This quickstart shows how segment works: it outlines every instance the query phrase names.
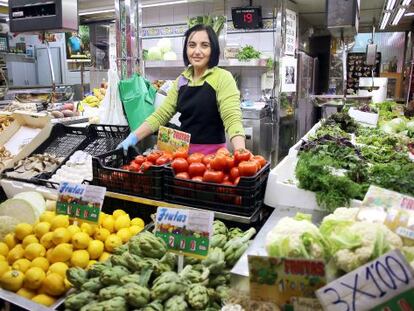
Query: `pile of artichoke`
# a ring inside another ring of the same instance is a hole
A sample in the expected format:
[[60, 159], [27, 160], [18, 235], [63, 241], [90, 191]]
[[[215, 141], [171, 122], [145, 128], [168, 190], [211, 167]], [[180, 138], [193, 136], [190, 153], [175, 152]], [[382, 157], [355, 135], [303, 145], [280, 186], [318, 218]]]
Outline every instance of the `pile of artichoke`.
[[228, 296], [228, 287], [230, 279], [229, 271], [248, 247], [248, 242], [256, 232], [254, 227], [245, 232], [238, 229], [228, 230], [223, 222], [215, 220], [214, 225], [214, 231], [208, 256], [203, 260], [186, 257], [184, 269], [177, 274], [177, 256], [167, 251], [167, 246], [162, 239], [147, 231], [141, 233], [134, 237], [126, 244], [118, 248], [110, 258], [105, 262], [96, 263], [87, 271], [80, 268], [72, 268], [67, 271], [67, 278], [77, 290], [65, 299], [65, 310], [98, 311], [108, 310], [173, 311], [199, 310], [212, 311], [221, 309], [222, 304]]

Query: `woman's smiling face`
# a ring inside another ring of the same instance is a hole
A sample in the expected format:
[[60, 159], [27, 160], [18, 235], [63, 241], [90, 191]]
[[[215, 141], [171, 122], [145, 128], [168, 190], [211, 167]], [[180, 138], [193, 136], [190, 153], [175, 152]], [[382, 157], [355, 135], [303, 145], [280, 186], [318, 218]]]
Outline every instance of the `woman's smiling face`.
[[188, 40], [187, 47], [187, 56], [190, 63], [194, 68], [199, 69], [203, 69], [207, 68], [210, 60], [211, 52], [211, 46], [209, 38], [207, 32], [204, 30], [200, 31], [197, 31], [191, 34]]

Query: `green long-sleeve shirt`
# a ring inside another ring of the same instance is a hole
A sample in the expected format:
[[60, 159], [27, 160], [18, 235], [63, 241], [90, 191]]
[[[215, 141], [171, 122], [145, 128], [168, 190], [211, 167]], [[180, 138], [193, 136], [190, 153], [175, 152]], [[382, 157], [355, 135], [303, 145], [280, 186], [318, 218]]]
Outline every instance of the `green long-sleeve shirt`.
[[[235, 81], [231, 73], [219, 67], [214, 67], [206, 70], [202, 77], [196, 81], [193, 80], [193, 68], [190, 67], [180, 74], [189, 80], [188, 86], [200, 86], [207, 82], [215, 91], [218, 105], [218, 109], [226, 131], [231, 139], [235, 136], [245, 136], [242, 122], [242, 115], [240, 107], [240, 94]], [[146, 119], [147, 122], [153, 132], [157, 131], [159, 127], [164, 125], [174, 116], [177, 111], [178, 87], [179, 77], [174, 82], [163, 103], [153, 114]]]

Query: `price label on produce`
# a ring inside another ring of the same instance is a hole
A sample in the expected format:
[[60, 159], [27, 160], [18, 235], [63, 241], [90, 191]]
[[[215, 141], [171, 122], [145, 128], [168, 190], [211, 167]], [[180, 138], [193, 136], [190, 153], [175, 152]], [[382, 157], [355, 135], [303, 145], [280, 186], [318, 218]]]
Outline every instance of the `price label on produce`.
[[166, 242], [167, 246], [170, 251], [185, 255], [199, 258], [203, 258], [208, 255], [209, 243], [213, 228], [214, 213], [205, 211], [199, 211], [184, 209], [169, 208], [163, 207], [158, 207], [155, 222], [155, 235], [162, 238]]
[[166, 127], [162, 126], [159, 128], [158, 135], [157, 146], [159, 150], [171, 152], [181, 149], [188, 150], [191, 138], [191, 134], [181, 131]]
[[71, 218], [94, 223], [98, 223], [100, 213], [105, 196], [106, 188], [104, 187], [94, 186], [82, 184], [74, 184], [66, 182], [61, 182], [58, 194], [58, 198], [56, 208], [56, 214], [68, 215]]
[[297, 297], [315, 298], [315, 291], [320, 288], [326, 285], [325, 266], [323, 261], [300, 259], [294, 259], [248, 255], [248, 259], [250, 282], [250, 293], [251, 299], [256, 300], [268, 301], [285, 306], [291, 306], [295, 303], [298, 304]]
[[414, 306], [414, 282], [413, 271], [399, 250], [394, 250], [328, 284], [324, 287], [319, 289], [316, 294], [324, 310], [334, 311], [338, 311], [393, 310], [412, 310], [412, 308], [406, 309], [405, 306]]

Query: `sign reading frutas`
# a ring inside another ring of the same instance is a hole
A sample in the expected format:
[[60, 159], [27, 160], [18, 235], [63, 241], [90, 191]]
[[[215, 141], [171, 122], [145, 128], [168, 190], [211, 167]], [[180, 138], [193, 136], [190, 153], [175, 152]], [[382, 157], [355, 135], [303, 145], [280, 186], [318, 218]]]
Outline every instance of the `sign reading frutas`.
[[208, 256], [209, 242], [212, 232], [212, 226], [214, 215], [212, 212], [188, 210], [162, 207], [158, 207], [155, 222], [155, 235], [162, 238], [166, 243], [170, 251], [177, 252], [177, 253], [200, 258]]
[[[316, 294], [325, 310], [334, 311], [340, 311], [344, 310], [353, 311], [378, 310], [412, 310], [410, 309], [405, 309], [404, 306], [412, 306], [414, 302], [414, 294], [413, 290], [414, 284], [413, 271], [399, 250], [394, 250], [330, 283], [316, 292]], [[392, 308], [389, 306], [397, 306], [398, 304], [399, 308]]]
[[188, 150], [191, 138], [191, 134], [181, 131], [162, 126], [159, 128], [158, 135], [157, 146], [159, 150], [171, 152], [177, 151], [175, 150], [180, 149]]
[[61, 182], [59, 190], [56, 208], [56, 213], [59, 214], [67, 215], [71, 218], [90, 222], [97, 223], [99, 219], [99, 215], [103, 202], [105, 196], [106, 188], [102, 187], [80, 184], [74, 184], [65, 182]]
[[256, 300], [269, 301], [277, 304], [286, 306], [295, 303], [295, 298], [300, 297], [315, 298], [315, 291], [326, 284], [325, 265], [323, 261], [300, 259], [293, 259], [272, 257], [256, 256], [248, 255], [250, 283], [250, 293], [251, 299]]

